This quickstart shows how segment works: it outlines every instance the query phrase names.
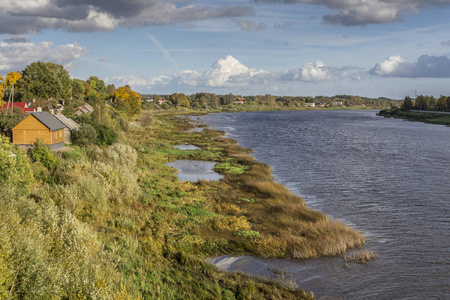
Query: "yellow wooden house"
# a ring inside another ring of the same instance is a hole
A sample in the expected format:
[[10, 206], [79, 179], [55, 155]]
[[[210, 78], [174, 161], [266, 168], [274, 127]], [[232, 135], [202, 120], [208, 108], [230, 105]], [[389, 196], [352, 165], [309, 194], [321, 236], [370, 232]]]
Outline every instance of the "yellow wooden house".
[[32, 145], [39, 138], [43, 140], [44, 144], [50, 146], [51, 149], [56, 149], [64, 146], [64, 130], [65, 126], [48, 112], [33, 112], [13, 128], [12, 129], [12, 140], [13, 144], [28, 146]]

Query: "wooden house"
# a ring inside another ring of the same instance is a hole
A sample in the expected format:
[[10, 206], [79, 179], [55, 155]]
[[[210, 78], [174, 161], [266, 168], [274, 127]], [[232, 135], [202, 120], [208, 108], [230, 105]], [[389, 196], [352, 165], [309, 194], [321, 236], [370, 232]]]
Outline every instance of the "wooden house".
[[80, 125], [73, 120], [69, 118], [62, 114], [54, 114], [56, 115], [52, 115], [57, 119], [65, 126], [64, 130], [65, 138], [64, 142], [68, 144], [69, 144], [73, 143], [71, 141], [72, 132], [78, 130], [80, 127]]
[[65, 126], [57, 119], [52, 116], [49, 112], [33, 112], [24, 119], [12, 129], [12, 140], [13, 144], [27, 146], [33, 145], [36, 140], [40, 138], [43, 140], [44, 144], [50, 146], [51, 149], [56, 149], [64, 146], [64, 130]]
[[246, 98], [236, 98], [236, 100], [232, 103], [237, 104], [244, 104], [246, 100], [244, 99]]
[[74, 113], [77, 115], [85, 114], [89, 114], [93, 113], [94, 110], [89, 104], [85, 103], [85, 104], [77, 108], [79, 109]]

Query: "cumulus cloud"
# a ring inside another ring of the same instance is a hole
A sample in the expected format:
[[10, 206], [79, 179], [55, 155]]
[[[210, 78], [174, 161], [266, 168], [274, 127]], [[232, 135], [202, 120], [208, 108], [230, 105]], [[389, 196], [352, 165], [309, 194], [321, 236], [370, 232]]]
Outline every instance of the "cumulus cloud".
[[313, 63], [306, 63], [303, 67], [299, 68], [292, 68], [283, 72], [280, 76], [283, 80], [292, 81], [315, 82], [329, 81], [334, 80], [338, 80], [344, 78], [351, 78], [356, 79], [359, 75], [359, 69], [352, 67], [348, 67], [340, 68], [328, 66], [321, 61], [317, 61]]
[[280, 2], [292, 4], [295, 3], [303, 3], [324, 6], [335, 11], [330, 14], [323, 16], [323, 23], [337, 24], [347, 26], [356, 26], [372, 24], [383, 24], [403, 21], [405, 15], [412, 14], [417, 14], [423, 9], [428, 6], [442, 6], [450, 4], [450, 0], [365, 0], [342, 0], [338, 1], [332, 0], [254, 0], [254, 2]]
[[6, 72], [13, 71], [18, 71], [22, 70], [29, 64], [36, 61], [49, 61], [69, 67], [73, 61], [79, 58], [88, 52], [87, 48], [83, 47], [76, 43], [54, 46], [53, 42], [42, 42], [38, 44], [32, 43], [25, 36], [21, 36], [16, 38], [7, 37], [2, 41], [0, 43], [0, 71]]
[[109, 78], [106, 80], [116, 84], [123, 85], [128, 84], [137, 88], [144, 88], [148, 89], [165, 87], [169, 86], [176, 89], [188, 87], [215, 88], [225, 88], [244, 87], [252, 85], [262, 85], [266, 86], [270, 84], [274, 85], [279, 84], [297, 82], [319, 82], [334, 81], [345, 78], [357, 79], [359, 70], [352, 67], [339, 68], [328, 66], [321, 62], [309, 63], [300, 68], [294, 68], [281, 72], [268, 72], [264, 70], [248, 67], [232, 56], [228, 55], [219, 59], [207, 70], [202, 73], [190, 70], [186, 70], [176, 73], [169, 77], [167, 76], [154, 77], [150, 78], [119, 76]]
[[186, 0], [116, 0], [112, 1], [96, 0], [41, 0], [31, 1], [1, 0], [0, 5], [0, 34], [20, 34], [33, 33], [48, 29], [60, 29], [73, 32], [111, 31], [120, 26], [132, 27], [139, 26], [148, 26], [200, 20], [216, 18], [229, 18], [253, 15], [253, 9], [248, 6], [204, 6], [200, 7], [192, 4], [186, 4]]
[[450, 59], [446, 56], [435, 56], [421, 55], [417, 61], [409, 61], [405, 60], [400, 56], [389, 56], [387, 59], [376, 64], [374, 68], [370, 70], [370, 74], [386, 77], [416, 78], [450, 78]]

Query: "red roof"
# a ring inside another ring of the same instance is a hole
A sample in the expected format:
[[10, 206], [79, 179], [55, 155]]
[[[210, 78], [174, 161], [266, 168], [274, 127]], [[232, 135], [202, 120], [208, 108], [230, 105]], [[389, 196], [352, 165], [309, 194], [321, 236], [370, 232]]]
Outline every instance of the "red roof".
[[[34, 108], [28, 108], [26, 102], [14, 102], [12, 103], [13, 107], [22, 109], [22, 110], [24, 113], [28, 111], [34, 112]], [[11, 109], [11, 103], [10, 103], [8, 108], [8, 103], [7, 103], [2, 106], [1, 110], [3, 110], [7, 108]]]

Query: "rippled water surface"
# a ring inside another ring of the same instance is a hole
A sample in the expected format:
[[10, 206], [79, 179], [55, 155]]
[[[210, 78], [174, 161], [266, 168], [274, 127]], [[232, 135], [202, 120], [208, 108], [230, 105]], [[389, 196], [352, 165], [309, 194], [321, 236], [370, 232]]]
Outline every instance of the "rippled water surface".
[[365, 234], [367, 242], [366, 248], [376, 251], [380, 257], [364, 265], [346, 263], [341, 257], [316, 259], [307, 261], [291, 260], [266, 260], [249, 257], [228, 257], [217, 259], [215, 263], [231, 270], [239, 270], [258, 275], [277, 277], [271, 270], [286, 272], [283, 276], [297, 283], [299, 287], [314, 291], [315, 295], [323, 298], [339, 295], [346, 299], [450, 299], [450, 128], [442, 126], [378, 117], [375, 111], [300, 111], [296, 112], [259, 112], [224, 114], [213, 114], [202, 117], [202, 121], [214, 128], [226, 131], [229, 137], [236, 139], [241, 145], [255, 150], [254, 157], [272, 166], [275, 179], [303, 197], [308, 205], [344, 222]]

